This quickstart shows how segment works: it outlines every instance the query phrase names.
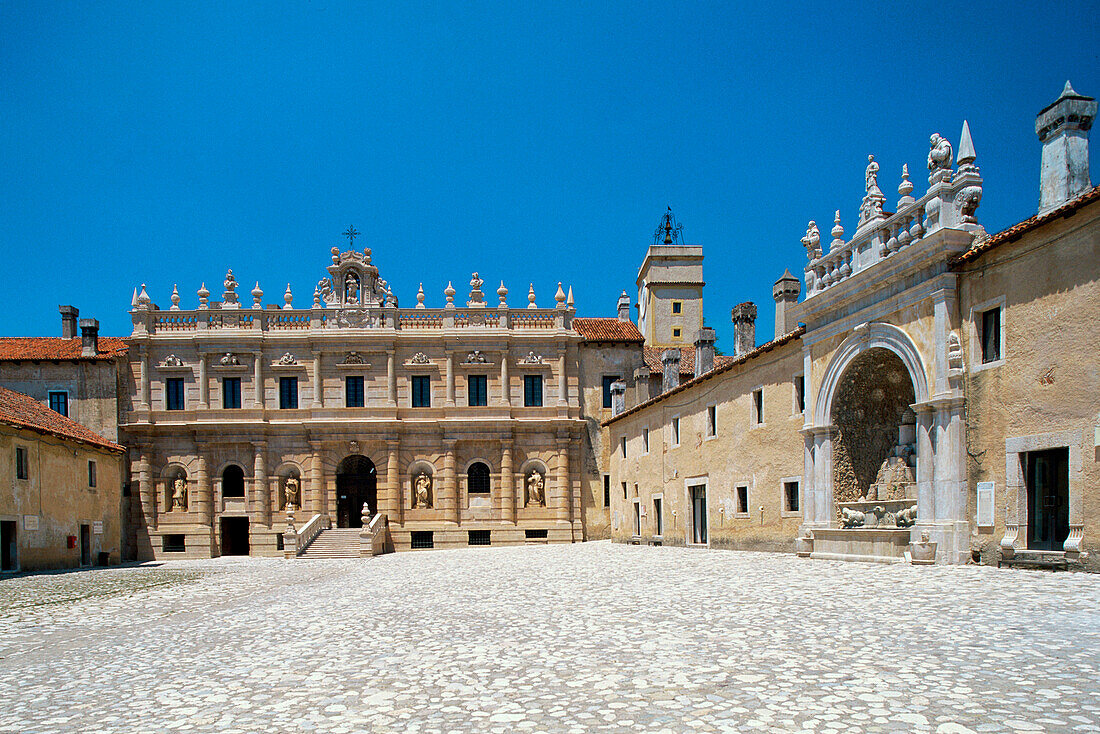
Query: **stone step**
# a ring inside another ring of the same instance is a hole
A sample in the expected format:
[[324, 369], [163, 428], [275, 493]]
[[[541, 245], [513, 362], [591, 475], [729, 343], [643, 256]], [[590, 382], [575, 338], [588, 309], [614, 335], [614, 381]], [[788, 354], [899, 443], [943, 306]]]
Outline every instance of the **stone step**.
[[353, 529], [342, 528], [338, 529], [329, 529], [321, 531], [313, 541], [300, 556], [307, 559], [326, 558], [358, 558], [360, 552], [359, 547], [360, 541], [359, 537], [360, 529]]

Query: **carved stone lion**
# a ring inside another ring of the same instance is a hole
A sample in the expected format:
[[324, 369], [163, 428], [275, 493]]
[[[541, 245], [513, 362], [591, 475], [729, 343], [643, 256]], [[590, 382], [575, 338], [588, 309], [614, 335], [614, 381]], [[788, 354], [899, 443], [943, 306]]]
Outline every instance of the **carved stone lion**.
[[841, 521], [844, 528], [851, 528], [860, 527], [864, 525], [866, 518], [865, 513], [853, 510], [844, 506], [841, 510]]
[[898, 527], [910, 527], [915, 524], [917, 517], [917, 505], [913, 505], [898, 512], [896, 518], [896, 523]]

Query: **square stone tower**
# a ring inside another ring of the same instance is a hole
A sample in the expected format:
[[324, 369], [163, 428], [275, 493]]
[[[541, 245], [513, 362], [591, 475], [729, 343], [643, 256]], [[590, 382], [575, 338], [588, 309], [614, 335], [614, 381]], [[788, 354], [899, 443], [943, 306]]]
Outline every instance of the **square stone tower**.
[[695, 335], [703, 326], [703, 253], [701, 245], [686, 245], [681, 243], [681, 229], [670, 210], [663, 216], [637, 276], [639, 314], [638, 325], [647, 346], [665, 348], [691, 346]]

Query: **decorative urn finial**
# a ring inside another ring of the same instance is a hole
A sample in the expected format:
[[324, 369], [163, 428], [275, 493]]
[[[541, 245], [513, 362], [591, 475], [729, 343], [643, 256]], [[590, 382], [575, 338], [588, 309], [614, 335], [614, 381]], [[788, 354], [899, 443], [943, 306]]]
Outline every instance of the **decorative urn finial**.
[[170, 310], [180, 310], [179, 305], [181, 299], [178, 290], [178, 285], [174, 283], [171, 299], [172, 306], [171, 304]]
[[506, 298], [509, 290], [505, 286], [502, 279], [500, 286], [496, 291], [499, 298], [501, 308], [502, 307], [507, 307]]
[[529, 288], [528, 298], [529, 304], [527, 308], [529, 309], [533, 309], [537, 308], [535, 301], [536, 301], [536, 298], [532, 282]]

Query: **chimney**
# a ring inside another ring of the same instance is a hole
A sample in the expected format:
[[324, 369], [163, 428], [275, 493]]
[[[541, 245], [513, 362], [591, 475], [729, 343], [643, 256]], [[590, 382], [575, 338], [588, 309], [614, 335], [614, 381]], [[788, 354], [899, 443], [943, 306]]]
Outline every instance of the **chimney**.
[[631, 322], [630, 311], [630, 298], [624, 289], [618, 300], [617, 305], [618, 319], [621, 321]]
[[70, 339], [77, 337], [77, 320], [79, 313], [78, 309], [71, 305], [61, 305], [58, 307], [61, 315], [62, 338]]
[[621, 380], [617, 380], [612, 383], [610, 387], [612, 403], [612, 417], [617, 416], [625, 411], [625, 399], [626, 385]]
[[716, 333], [713, 328], [704, 327], [696, 332], [694, 341], [695, 355], [694, 376], [698, 377], [714, 368]]
[[679, 381], [681, 353], [679, 349], [669, 349], [662, 352], [661, 357], [663, 368], [663, 374], [662, 393], [666, 392], [679, 386]]
[[801, 290], [801, 282], [790, 273], [786, 268], [783, 276], [774, 283], [773, 290], [773, 296], [775, 300], [775, 338], [777, 339], [793, 330], [795, 324], [789, 323], [789, 309], [796, 304]]
[[96, 357], [98, 354], [98, 336], [99, 322], [95, 319], [81, 319], [79, 323], [81, 331], [82, 345], [81, 357]]
[[1097, 111], [1097, 103], [1094, 98], [1078, 94], [1067, 81], [1059, 98], [1041, 111], [1036, 118], [1035, 131], [1043, 145], [1041, 162], [1039, 215], [1048, 212], [1090, 188], [1088, 152], [1088, 134]]
[[754, 324], [757, 314], [757, 306], [751, 302], [744, 302], [734, 307], [731, 312], [731, 317], [734, 324], [734, 340], [735, 356], [738, 357], [753, 350], [756, 345]]

